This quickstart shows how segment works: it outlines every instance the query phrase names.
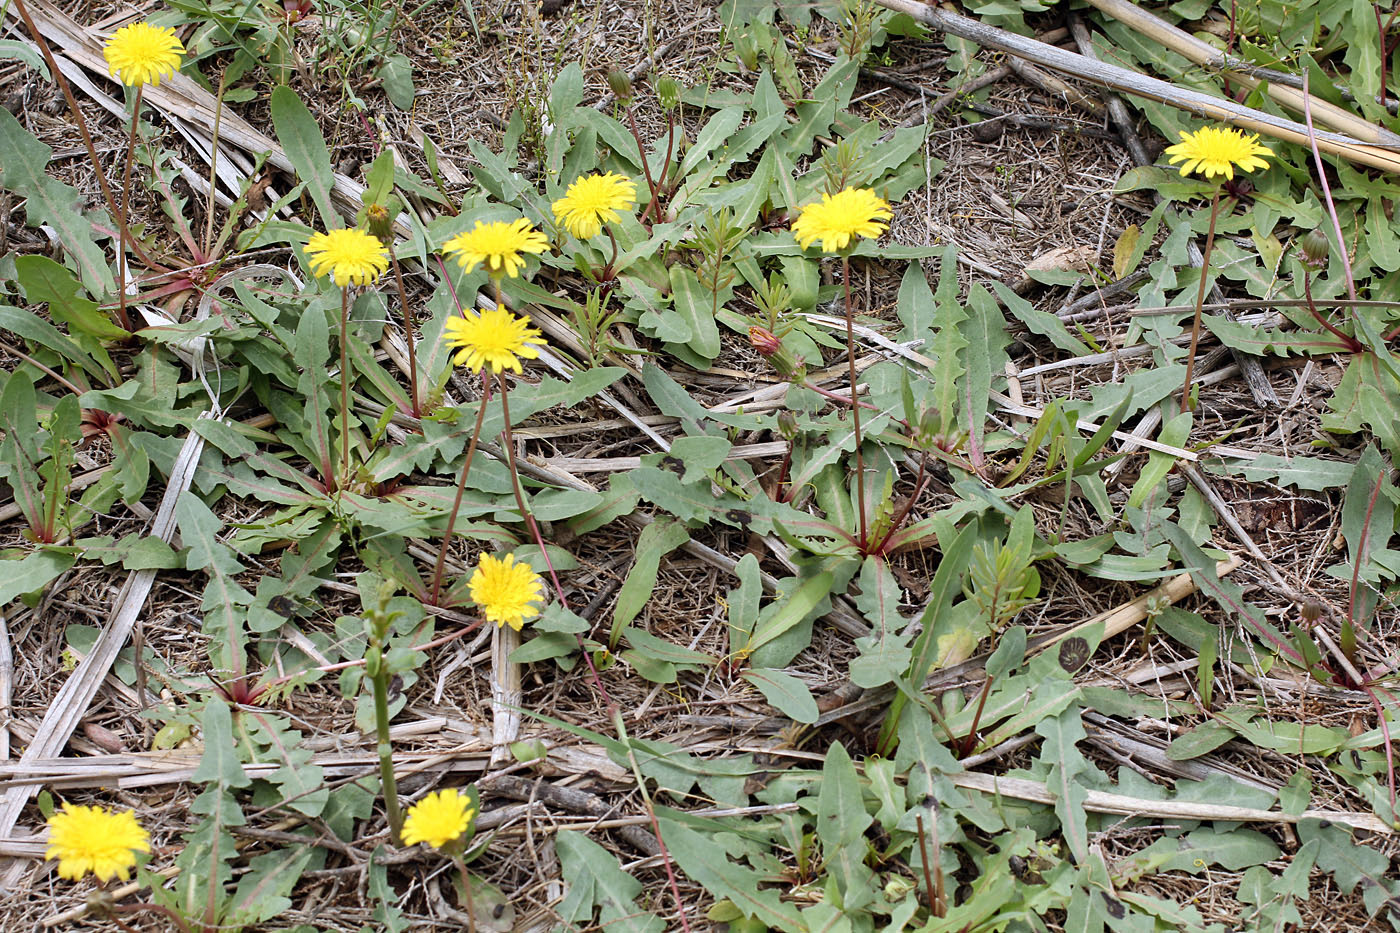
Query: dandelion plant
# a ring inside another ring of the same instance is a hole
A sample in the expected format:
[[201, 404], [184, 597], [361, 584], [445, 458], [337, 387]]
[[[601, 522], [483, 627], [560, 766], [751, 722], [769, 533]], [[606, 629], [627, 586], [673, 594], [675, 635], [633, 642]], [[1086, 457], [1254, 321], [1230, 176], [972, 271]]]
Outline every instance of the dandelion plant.
[[821, 252], [841, 256], [849, 378], [856, 461], [856, 485], [859, 520], [859, 540], [861, 549], [868, 546], [867, 524], [859, 401], [857, 397], [857, 379], [849, 257], [851, 251], [860, 238], [875, 238], [886, 230], [893, 215], [890, 205], [868, 188], [844, 188], [835, 194], [823, 193], [821, 201], [799, 207], [799, 216], [791, 225], [792, 232], [799, 245], [806, 250], [819, 240]]
[[340, 345], [341, 427], [341, 462], [339, 466], [338, 484], [343, 489], [351, 480], [349, 445], [350, 426], [349, 389], [351, 380], [348, 356], [348, 287], [352, 285], [369, 286], [388, 269], [388, 253], [379, 239], [369, 232], [354, 228], [341, 228], [312, 234], [304, 248], [316, 276], [329, 275], [335, 285], [341, 289]]
[[[475, 425], [461, 469], [454, 500], [434, 567], [429, 600], [438, 604], [447, 552], [451, 542], [468, 475], [479, 440], [492, 385], [486, 370], [499, 374], [506, 370], [521, 373], [521, 360], [537, 358], [542, 335], [501, 305], [501, 277], [517, 277], [525, 262], [522, 253], [539, 254], [549, 247], [547, 238], [524, 219], [512, 222], [478, 223], [473, 229], [449, 239], [442, 249], [468, 273], [483, 264], [493, 282], [497, 307], [476, 312], [464, 309], [446, 322], [442, 340], [456, 351], [453, 364], [468, 367], [482, 378], [482, 394]], [[503, 404], [506, 384], [502, 381]]]
[[[1179, 170], [1183, 177], [1196, 172], [1209, 180], [1218, 177], [1225, 181], [1233, 179], [1237, 168], [1245, 173], [1268, 166], [1267, 156], [1273, 156], [1272, 150], [1258, 143], [1258, 136], [1230, 128], [1206, 126], [1195, 132], [1180, 131], [1181, 141], [1165, 150], [1170, 164], [1183, 163]], [[1223, 185], [1218, 184], [1212, 198], [1211, 211], [1191, 332], [1181, 403], [1183, 409], [1191, 408], [1190, 389], [1200, 333], [1202, 312], [1207, 284]]]
[[111, 75], [135, 90], [124, 166], [118, 217], [118, 324], [128, 332], [133, 328], [126, 308], [126, 251], [129, 234], [129, 200], [131, 169], [145, 84], [159, 85], [161, 79], [172, 75], [180, 66], [185, 49], [172, 28], [153, 26], [143, 21], [119, 28], [104, 47], [103, 53]]

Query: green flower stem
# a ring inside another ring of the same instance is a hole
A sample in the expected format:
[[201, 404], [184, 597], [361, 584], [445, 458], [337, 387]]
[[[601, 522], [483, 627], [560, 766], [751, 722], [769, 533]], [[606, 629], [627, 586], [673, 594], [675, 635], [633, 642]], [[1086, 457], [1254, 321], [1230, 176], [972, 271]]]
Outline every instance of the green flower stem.
[[348, 325], [348, 285], [342, 288], [342, 296], [340, 322], [340, 341], [341, 437], [341, 457], [339, 468], [338, 488], [343, 489], [348, 486], [350, 480], [349, 401]]
[[130, 237], [128, 215], [131, 172], [141, 105], [143, 96], [143, 85], [137, 84], [135, 90], [132, 116], [124, 165], [120, 207], [118, 218], [119, 235], [118, 260], [119, 269], [117, 286], [118, 296], [118, 325], [129, 332], [132, 330], [131, 320], [126, 309], [126, 273], [127, 267], [126, 244]]
[[453, 504], [448, 516], [448, 521], [434, 567], [428, 603], [432, 605], [438, 604], [447, 551], [451, 542], [458, 510], [463, 497], [468, 474], [479, 441], [490, 391], [490, 380], [483, 372], [482, 376], [483, 390], [476, 420], [459, 478]]
[[617, 259], [619, 251], [619, 245], [614, 233], [609, 227], [605, 226], [603, 228], [607, 234], [611, 242], [611, 256], [598, 281], [605, 283], [611, 281], [615, 275], [614, 270], [614, 265]]
[[858, 401], [850, 275], [849, 254], [842, 254], [842, 267], [845, 305], [845, 318], [848, 358], [848, 365], [856, 461], [856, 484], [859, 520], [859, 543], [862, 550], [866, 548], [868, 540], [861, 430], [860, 419], [860, 405]]
[[377, 735], [377, 752], [379, 760], [382, 789], [391, 841], [396, 846], [401, 845], [400, 834], [403, 820], [398, 798], [392, 755], [388, 706], [388, 689], [390, 673], [383, 657], [383, 635], [376, 630], [366, 655], [367, 672], [371, 679]]
[[635, 118], [631, 104], [627, 102], [624, 106], [627, 115], [632, 134], [637, 144], [646, 182], [651, 196], [649, 203], [640, 216], [641, 222], [645, 225], [648, 221], [648, 215], [653, 205], [660, 206], [658, 199], [659, 193], [657, 185], [652, 176], [645, 149]]
[[415, 418], [420, 418], [422, 414], [419, 400], [416, 361], [415, 341], [413, 323], [400, 266], [391, 239], [386, 245], [389, 255], [400, 300], [405, 338], [408, 350], [411, 415]]
[[669, 198], [674, 190], [674, 185], [679, 181], [672, 176], [678, 175], [681, 162], [678, 157], [673, 168], [672, 161], [676, 123], [676, 116], [673, 112], [667, 111], [668, 134], [666, 156], [663, 164], [661, 186], [664, 193]]
[[1200, 334], [1204, 300], [1209, 276], [1210, 262], [1215, 236], [1220, 200], [1221, 187], [1217, 186], [1212, 202], [1207, 238], [1202, 257], [1201, 275], [1195, 307], [1180, 408], [1184, 411], [1193, 409], [1190, 400], [1190, 390]]

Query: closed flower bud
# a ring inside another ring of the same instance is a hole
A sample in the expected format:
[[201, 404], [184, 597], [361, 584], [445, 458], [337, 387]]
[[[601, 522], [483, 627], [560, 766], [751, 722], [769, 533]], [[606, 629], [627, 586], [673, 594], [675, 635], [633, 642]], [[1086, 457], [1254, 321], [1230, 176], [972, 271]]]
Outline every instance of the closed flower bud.
[[804, 371], [801, 359], [795, 357], [784, 347], [780, 338], [765, 328], [757, 325], [749, 327], [749, 342], [757, 352], [771, 363], [780, 376], [790, 381], [795, 381], [801, 378]]
[[629, 103], [633, 96], [631, 81], [625, 72], [615, 69], [608, 72], [607, 77], [607, 82], [613, 94], [623, 103]]
[[1320, 270], [1326, 267], [1330, 252], [1330, 243], [1325, 233], [1320, 229], [1316, 229], [1303, 236], [1302, 247], [1303, 261], [1310, 267], [1316, 270]]
[[796, 415], [789, 410], [785, 409], [779, 413], [777, 417], [778, 429], [779, 434], [786, 440], [790, 442], [796, 439], [799, 432], [799, 424]]
[[99, 887], [89, 892], [86, 897], [86, 905], [88, 912], [97, 917], [104, 918], [113, 917], [116, 901], [110, 889]]
[[896, 876], [886, 883], [883, 893], [888, 902], [895, 903], [900, 901], [915, 888], [914, 883], [901, 877]]
[[366, 222], [370, 233], [378, 239], [387, 247], [392, 244], [392, 218], [387, 208], [380, 204], [370, 204], [366, 210]]
[[658, 100], [663, 109], [670, 111], [675, 109], [680, 104], [681, 87], [675, 79], [669, 76], [662, 76], [655, 81], [655, 88]]
[[766, 358], [772, 357], [782, 350], [781, 340], [768, 329], [756, 325], [750, 327], [748, 333], [751, 345], [758, 353]]
[[918, 448], [925, 450], [933, 449], [938, 447], [942, 438], [940, 431], [942, 419], [938, 411], [927, 408], [922, 414], [918, 421], [914, 426], [913, 441]]

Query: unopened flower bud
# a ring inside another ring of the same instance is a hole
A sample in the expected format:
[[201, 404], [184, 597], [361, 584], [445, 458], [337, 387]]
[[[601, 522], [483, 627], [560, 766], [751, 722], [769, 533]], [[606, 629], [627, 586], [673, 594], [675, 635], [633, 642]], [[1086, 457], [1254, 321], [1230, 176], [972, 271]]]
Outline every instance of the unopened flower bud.
[[800, 379], [803, 372], [802, 360], [793, 356], [783, 345], [781, 339], [764, 327], [754, 325], [748, 330], [750, 343], [757, 352], [771, 363], [780, 376], [790, 381]]
[[387, 247], [392, 244], [392, 218], [387, 208], [380, 204], [371, 204], [366, 209], [366, 219], [369, 232], [378, 239]]
[[916, 446], [924, 450], [929, 450], [939, 446], [941, 439], [940, 430], [942, 420], [939, 411], [928, 409], [923, 412], [914, 428], [913, 435], [913, 440]]
[[1310, 267], [1316, 270], [1321, 270], [1326, 267], [1330, 252], [1330, 243], [1325, 233], [1320, 229], [1315, 229], [1303, 237], [1302, 245], [1303, 261]]
[[626, 73], [620, 70], [615, 69], [608, 72], [607, 77], [607, 82], [613, 94], [623, 103], [629, 103], [633, 96], [632, 84]]
[[761, 355], [766, 358], [772, 357], [782, 350], [781, 340], [768, 329], [756, 325], [750, 327], [748, 333], [751, 345]]
[[111, 918], [114, 914], [115, 898], [109, 889], [99, 887], [95, 890], [88, 893], [86, 899], [86, 906], [89, 913], [100, 918]]
[[1311, 626], [1314, 623], [1323, 615], [1325, 608], [1323, 604], [1317, 599], [1306, 599], [1300, 608], [1300, 613], [1304, 622]]
[[786, 409], [778, 413], [777, 420], [779, 434], [786, 440], [790, 442], [796, 439], [799, 432], [799, 424], [796, 415], [791, 411]]
[[678, 82], [670, 76], [662, 76], [655, 81], [655, 88], [658, 100], [663, 109], [669, 111], [676, 109], [680, 102], [681, 88]]
[[895, 903], [904, 899], [915, 887], [914, 883], [901, 877], [895, 876], [885, 884], [883, 893], [888, 902]]

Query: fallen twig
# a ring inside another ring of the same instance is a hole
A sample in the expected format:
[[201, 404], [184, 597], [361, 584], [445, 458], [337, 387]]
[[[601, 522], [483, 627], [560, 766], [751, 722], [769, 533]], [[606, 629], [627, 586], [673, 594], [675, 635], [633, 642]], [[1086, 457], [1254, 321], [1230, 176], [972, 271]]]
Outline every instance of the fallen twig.
[[[1152, 590], [1120, 606], [1097, 615], [1076, 625], [1047, 637], [1033, 641], [1028, 650], [1035, 654], [1096, 626], [1103, 625], [1102, 639], [1107, 639], [1122, 633], [1147, 618], [1152, 608], [1176, 603], [1197, 589], [1190, 574], [1184, 573], [1171, 578]], [[1215, 573], [1219, 576], [1225, 576], [1240, 566], [1243, 561], [1237, 556], [1218, 562]]]
[[[1162, 819], [1296, 824], [1304, 820], [1321, 820], [1391, 836], [1395, 829], [1371, 813], [1309, 809], [1295, 815], [1279, 811], [1182, 800], [1150, 800], [1088, 789], [1080, 806], [1091, 812], [1137, 817], [1154, 817]], [[1053, 804], [1058, 799], [1047, 785], [1038, 781], [971, 772], [947, 776], [949, 780], [960, 787], [1038, 803]]]
[[[615, 810], [596, 795], [575, 787], [567, 787], [543, 780], [530, 781], [510, 774], [485, 779], [480, 785], [482, 792], [525, 802], [542, 802], [570, 812], [601, 818], [611, 817]], [[644, 816], [609, 822], [620, 836], [636, 849], [649, 856], [659, 855], [660, 849], [654, 836], [645, 826], [650, 821]]]
[[[1306, 145], [1309, 133], [1303, 124], [1213, 96], [1062, 49], [924, 4], [921, 0], [877, 0], [883, 7], [909, 15], [920, 23], [981, 45], [1014, 55], [1057, 71], [1122, 92], [1155, 100], [1210, 118], [1289, 142]], [[1393, 172], [1400, 172], [1400, 154], [1378, 145], [1338, 132], [1317, 132], [1317, 145], [1323, 150], [1361, 164]]]
[[[1224, 54], [1206, 42], [1163, 20], [1139, 5], [1123, 0], [1087, 0], [1090, 4], [1108, 16], [1198, 65], [1230, 74], [1231, 78], [1250, 90], [1266, 83], [1254, 75], [1251, 68], [1240, 68], [1240, 60]], [[1310, 108], [1317, 122], [1333, 130], [1348, 134], [1366, 143], [1390, 147], [1400, 145], [1400, 136], [1385, 128], [1372, 124], [1353, 113], [1307, 93], [1305, 89], [1269, 81], [1264, 88], [1268, 96], [1281, 105], [1299, 114]]]

